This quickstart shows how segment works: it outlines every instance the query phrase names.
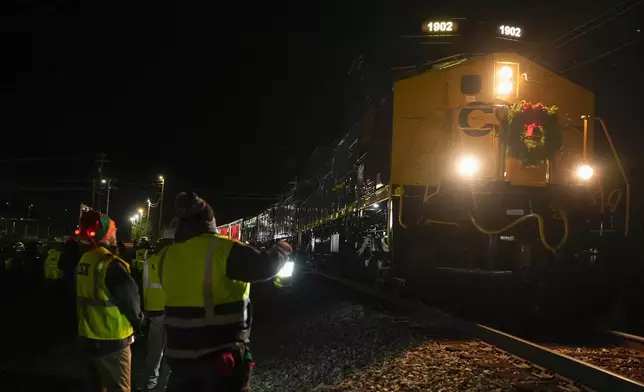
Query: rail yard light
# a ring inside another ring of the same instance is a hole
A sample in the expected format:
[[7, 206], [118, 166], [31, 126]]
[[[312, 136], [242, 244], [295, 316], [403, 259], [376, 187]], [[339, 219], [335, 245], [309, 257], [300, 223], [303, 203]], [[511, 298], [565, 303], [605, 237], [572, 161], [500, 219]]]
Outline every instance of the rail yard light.
[[592, 178], [594, 174], [594, 170], [590, 165], [586, 164], [581, 164], [577, 169], [577, 177], [584, 181], [588, 181]]
[[502, 98], [511, 97], [516, 97], [518, 92], [517, 78], [519, 75], [519, 65], [516, 63], [506, 63], [500, 62], [496, 63], [495, 72], [495, 95]]
[[460, 175], [467, 177], [471, 177], [479, 171], [480, 167], [480, 162], [476, 157], [468, 155], [469, 156], [464, 156], [459, 158], [456, 163], [456, 172]]

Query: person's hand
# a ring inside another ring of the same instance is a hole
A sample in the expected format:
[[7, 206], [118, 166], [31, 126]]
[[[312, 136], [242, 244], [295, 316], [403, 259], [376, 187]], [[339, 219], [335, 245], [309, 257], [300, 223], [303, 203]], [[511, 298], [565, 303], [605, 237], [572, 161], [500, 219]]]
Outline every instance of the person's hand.
[[140, 328], [138, 328], [135, 332], [137, 336], [142, 337], [147, 335], [149, 330], [150, 323], [150, 319], [148, 317], [144, 317], [142, 321], [141, 320]]
[[272, 256], [273, 257], [277, 257], [285, 261], [292, 252], [292, 250], [291, 246], [287, 243], [283, 241], [281, 241], [276, 243], [270, 248], [269, 252]]

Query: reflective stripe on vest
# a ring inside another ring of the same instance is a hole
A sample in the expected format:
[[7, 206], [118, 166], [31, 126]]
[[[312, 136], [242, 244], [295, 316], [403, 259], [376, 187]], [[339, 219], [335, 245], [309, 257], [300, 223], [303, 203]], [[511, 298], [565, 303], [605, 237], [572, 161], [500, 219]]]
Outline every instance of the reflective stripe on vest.
[[[177, 358], [197, 358], [247, 340], [249, 336], [250, 316], [249, 284], [231, 280], [225, 276], [226, 261], [232, 245], [232, 241], [209, 235], [203, 235], [182, 243], [170, 246], [167, 252], [162, 254], [158, 267], [159, 277], [167, 297], [172, 302], [166, 304], [165, 320], [167, 335], [167, 356]], [[168, 273], [168, 265], [172, 265], [172, 272]], [[181, 261], [185, 261], [187, 257], [190, 261], [182, 265]], [[195, 279], [199, 279], [199, 286], [195, 286]], [[199, 258], [188, 258], [193, 253]], [[220, 278], [218, 272], [224, 272]], [[214, 262], [218, 263], [215, 271]], [[202, 255], [207, 247], [205, 257]], [[198, 269], [203, 265], [203, 270]], [[198, 260], [204, 260], [203, 264]]]
[[[155, 271], [154, 266], [150, 267], [150, 266], [158, 257], [157, 255], [153, 255], [146, 260], [143, 269], [142, 281], [144, 301], [144, 309], [147, 311], [163, 311], [165, 306], [165, 295], [158, 277], [157, 271]], [[161, 251], [161, 255], [164, 255], [168, 248], [165, 248]]]
[[[150, 281], [149, 262], [150, 258], [144, 263], [143, 274], [143, 286], [144, 288], [153, 289], [161, 289], [162, 287], [161, 283], [151, 283]], [[165, 252], [165, 248], [164, 250], [163, 255]]]
[[119, 340], [127, 338], [133, 334], [133, 328], [125, 316], [121, 314], [118, 308], [111, 299], [110, 295], [105, 286], [105, 278], [109, 264], [114, 261], [123, 263], [129, 272], [129, 266], [123, 261], [118, 259], [104, 248], [100, 248], [85, 253], [79, 263], [76, 270], [76, 293], [78, 313], [78, 331], [80, 336], [98, 340]]
[[224, 349], [233, 348], [238, 345], [234, 343], [230, 343], [228, 344], [224, 344], [217, 346], [196, 350], [180, 350], [168, 348], [166, 347], [165, 351], [165, 355], [175, 358], [184, 359], [191, 359], [200, 357], [210, 353], [216, 352]]
[[[195, 328], [213, 325], [225, 325], [245, 321], [248, 315], [247, 306], [249, 302], [248, 297], [243, 300], [244, 305], [241, 313], [235, 314], [225, 314], [221, 315], [215, 314], [215, 306], [213, 302], [213, 283], [212, 279], [213, 261], [215, 248], [218, 238], [215, 237], [211, 240], [205, 262], [203, 292], [205, 317], [202, 318], [188, 319], [166, 316], [165, 323], [170, 326], [181, 328]], [[163, 267], [167, 251], [161, 257], [159, 265], [159, 273], [162, 285]]]
[[248, 319], [248, 306], [250, 302], [249, 297], [239, 302], [244, 309], [239, 313], [229, 314], [216, 314], [217, 306], [211, 306], [211, 311], [209, 316], [207, 311], [206, 316], [202, 318], [187, 319], [176, 317], [166, 317], [165, 322], [168, 326], [180, 328], [197, 328], [209, 326], [218, 326], [237, 323], [242, 323]]

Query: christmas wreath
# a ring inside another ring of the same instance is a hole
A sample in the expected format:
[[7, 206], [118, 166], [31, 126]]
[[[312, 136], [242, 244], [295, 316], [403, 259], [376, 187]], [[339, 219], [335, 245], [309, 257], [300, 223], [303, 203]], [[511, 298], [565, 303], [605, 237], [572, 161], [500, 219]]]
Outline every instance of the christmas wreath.
[[506, 138], [507, 155], [516, 158], [526, 166], [533, 167], [543, 164], [548, 160], [552, 160], [561, 147], [562, 142], [561, 131], [558, 121], [556, 106], [545, 106], [540, 103], [534, 105], [524, 101], [523, 102], [511, 105], [508, 111], [508, 131]]

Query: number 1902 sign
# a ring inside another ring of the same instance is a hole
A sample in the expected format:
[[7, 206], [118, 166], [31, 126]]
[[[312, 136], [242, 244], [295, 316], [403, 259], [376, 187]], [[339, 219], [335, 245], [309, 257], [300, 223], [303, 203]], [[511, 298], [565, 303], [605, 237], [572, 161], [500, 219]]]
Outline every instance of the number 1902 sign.
[[504, 37], [517, 38], [521, 38], [523, 33], [522, 28], [520, 27], [509, 25], [499, 25], [497, 29], [498, 34]]
[[431, 20], [423, 23], [422, 30], [430, 35], [449, 35], [456, 34], [458, 30], [458, 26], [456, 22], [451, 20]]

